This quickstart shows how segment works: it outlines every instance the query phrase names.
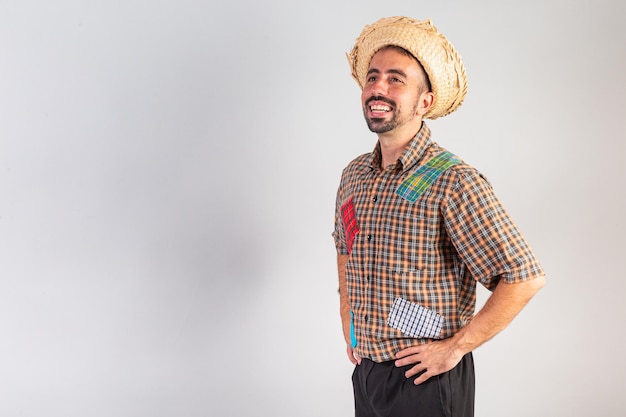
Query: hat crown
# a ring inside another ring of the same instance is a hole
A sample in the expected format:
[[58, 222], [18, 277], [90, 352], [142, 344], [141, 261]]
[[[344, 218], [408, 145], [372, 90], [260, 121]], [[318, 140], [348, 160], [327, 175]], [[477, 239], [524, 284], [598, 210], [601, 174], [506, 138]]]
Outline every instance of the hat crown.
[[467, 93], [467, 78], [465, 69], [460, 56], [449, 41], [435, 27], [430, 19], [421, 21], [403, 16], [394, 16], [380, 19], [372, 24], [366, 25], [357, 39], [351, 52], [347, 55], [351, 69], [352, 76], [363, 90], [366, 77], [372, 57], [382, 48], [388, 46], [398, 46], [410, 52], [421, 64], [429, 78], [434, 96], [434, 103], [423, 118], [434, 119], [447, 115], [456, 110], [462, 103]]

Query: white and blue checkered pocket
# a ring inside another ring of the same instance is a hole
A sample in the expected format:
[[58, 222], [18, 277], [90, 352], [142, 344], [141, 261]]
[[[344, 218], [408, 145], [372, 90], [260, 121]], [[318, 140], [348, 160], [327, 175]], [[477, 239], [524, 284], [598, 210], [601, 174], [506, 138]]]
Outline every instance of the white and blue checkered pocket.
[[387, 322], [392, 327], [399, 330], [409, 336], [417, 338], [423, 338], [440, 339], [444, 321], [444, 317], [431, 310], [427, 309], [422, 306], [400, 298], [396, 298], [391, 309]]

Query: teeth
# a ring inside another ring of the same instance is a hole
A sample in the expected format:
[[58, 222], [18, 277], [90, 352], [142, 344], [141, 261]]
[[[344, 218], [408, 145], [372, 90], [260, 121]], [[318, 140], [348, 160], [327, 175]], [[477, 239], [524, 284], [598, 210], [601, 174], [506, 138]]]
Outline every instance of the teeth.
[[373, 105], [369, 108], [373, 111], [383, 111], [387, 112], [391, 110], [392, 109], [388, 106], [382, 105]]

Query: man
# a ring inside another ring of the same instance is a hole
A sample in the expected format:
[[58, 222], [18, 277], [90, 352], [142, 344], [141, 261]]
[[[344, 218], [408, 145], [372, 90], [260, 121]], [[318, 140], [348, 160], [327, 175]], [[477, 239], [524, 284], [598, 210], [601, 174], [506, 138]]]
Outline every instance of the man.
[[[354, 77], [362, 89], [363, 113], [369, 129], [379, 137], [374, 151], [356, 158], [344, 169], [337, 195], [334, 237], [337, 249], [341, 316], [348, 357], [355, 366], [353, 380], [356, 417], [474, 416], [474, 373], [472, 351], [504, 329], [544, 284], [545, 274], [528, 245], [482, 175], [475, 169], [431, 140], [431, 132], [423, 119], [434, 119], [451, 113], [463, 102], [467, 89], [465, 69], [457, 52], [429, 21], [419, 21], [404, 17], [384, 18], [365, 27], [348, 57]], [[493, 292], [484, 307], [475, 315], [476, 281]]]

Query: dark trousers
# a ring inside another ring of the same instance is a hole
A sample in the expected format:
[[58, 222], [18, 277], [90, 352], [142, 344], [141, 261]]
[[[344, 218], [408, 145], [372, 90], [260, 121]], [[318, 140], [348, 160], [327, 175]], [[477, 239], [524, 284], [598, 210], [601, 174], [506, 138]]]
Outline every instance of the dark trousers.
[[413, 366], [396, 368], [393, 361], [378, 363], [363, 358], [361, 365], [356, 366], [352, 377], [354, 390], [356, 417], [474, 417], [475, 380], [473, 358], [471, 352], [463, 357], [460, 363], [450, 371], [431, 378], [419, 385], [413, 384], [416, 377], [406, 378], [404, 373]]

